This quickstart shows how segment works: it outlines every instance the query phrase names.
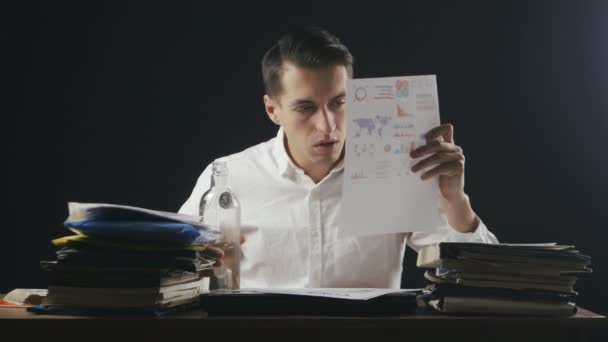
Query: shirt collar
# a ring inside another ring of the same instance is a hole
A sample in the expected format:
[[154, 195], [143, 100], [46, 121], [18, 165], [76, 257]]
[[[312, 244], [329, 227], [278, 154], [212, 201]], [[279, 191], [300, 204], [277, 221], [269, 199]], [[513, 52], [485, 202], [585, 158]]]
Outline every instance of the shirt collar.
[[[277, 133], [274, 146], [274, 151], [275, 157], [277, 161], [277, 169], [279, 176], [284, 177], [292, 175], [299, 173], [304, 174], [304, 171], [293, 162], [291, 158], [287, 152], [285, 145], [285, 135], [284, 130], [281, 126]], [[342, 158], [339, 163], [331, 170], [330, 174], [344, 170], [344, 158]]]
[[[330, 174], [331, 174], [342, 171], [344, 168], [345, 156], [343, 156], [339, 162], [330, 172]], [[344, 150], [346, 146], [344, 144], [343, 148]]]
[[286, 150], [284, 142], [285, 137], [283, 128], [280, 127], [277, 134], [275, 141], [274, 150], [275, 157], [277, 161], [278, 170], [279, 176], [283, 177], [288, 175], [290, 171], [294, 171], [296, 167], [291, 160]]

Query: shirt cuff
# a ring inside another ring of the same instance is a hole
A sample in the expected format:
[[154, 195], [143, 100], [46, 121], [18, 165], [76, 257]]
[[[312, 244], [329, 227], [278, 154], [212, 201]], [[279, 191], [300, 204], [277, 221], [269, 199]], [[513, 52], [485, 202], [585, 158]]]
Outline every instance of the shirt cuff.
[[475, 231], [473, 232], [464, 233], [460, 232], [448, 224], [448, 235], [447, 242], [467, 242], [490, 243], [498, 243], [497, 239], [488, 229], [481, 219], [479, 219], [479, 223]]

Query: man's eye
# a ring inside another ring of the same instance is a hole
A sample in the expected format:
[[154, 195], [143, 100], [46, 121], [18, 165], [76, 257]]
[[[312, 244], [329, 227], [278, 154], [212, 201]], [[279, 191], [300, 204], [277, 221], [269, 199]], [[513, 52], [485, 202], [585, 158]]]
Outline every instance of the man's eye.
[[311, 113], [315, 111], [317, 109], [313, 106], [302, 106], [295, 109], [299, 112], [306, 113]]
[[339, 107], [345, 104], [345, 100], [346, 99], [343, 98], [333, 101], [331, 105], [334, 107]]

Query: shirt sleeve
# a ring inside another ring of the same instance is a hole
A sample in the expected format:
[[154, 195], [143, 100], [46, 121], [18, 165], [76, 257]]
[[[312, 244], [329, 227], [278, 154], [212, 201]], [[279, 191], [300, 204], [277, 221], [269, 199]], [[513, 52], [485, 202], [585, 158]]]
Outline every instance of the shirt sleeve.
[[438, 229], [426, 232], [414, 232], [409, 235], [407, 244], [417, 252], [423, 247], [441, 242], [471, 242], [495, 244], [499, 242], [496, 237], [486, 226], [480, 218], [479, 224], [474, 232], [466, 233], [461, 233], [449, 225], [445, 214], [442, 214], [442, 224]]
[[211, 180], [212, 168], [210, 163], [202, 173], [199, 177], [193, 190], [190, 196], [177, 212], [181, 214], [194, 215], [199, 216], [199, 211], [200, 201], [203, 194], [209, 189]]

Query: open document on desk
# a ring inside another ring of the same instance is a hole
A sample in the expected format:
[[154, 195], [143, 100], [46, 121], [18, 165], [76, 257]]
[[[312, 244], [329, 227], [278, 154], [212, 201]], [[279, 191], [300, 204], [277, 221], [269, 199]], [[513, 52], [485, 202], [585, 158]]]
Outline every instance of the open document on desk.
[[395, 289], [373, 288], [307, 288], [285, 289], [263, 288], [248, 288], [250, 289], [232, 290], [216, 290], [215, 293], [232, 294], [259, 293], [291, 295], [298, 296], [306, 296], [341, 299], [360, 300], [366, 300], [393, 293], [418, 293], [423, 289]]
[[210, 316], [269, 315], [312, 315], [341, 316], [367, 316], [408, 315], [413, 313], [417, 306], [417, 297], [422, 291], [415, 289], [383, 289], [361, 288], [306, 288], [304, 289], [250, 289], [213, 291], [210, 293], [201, 295], [201, 306]]

